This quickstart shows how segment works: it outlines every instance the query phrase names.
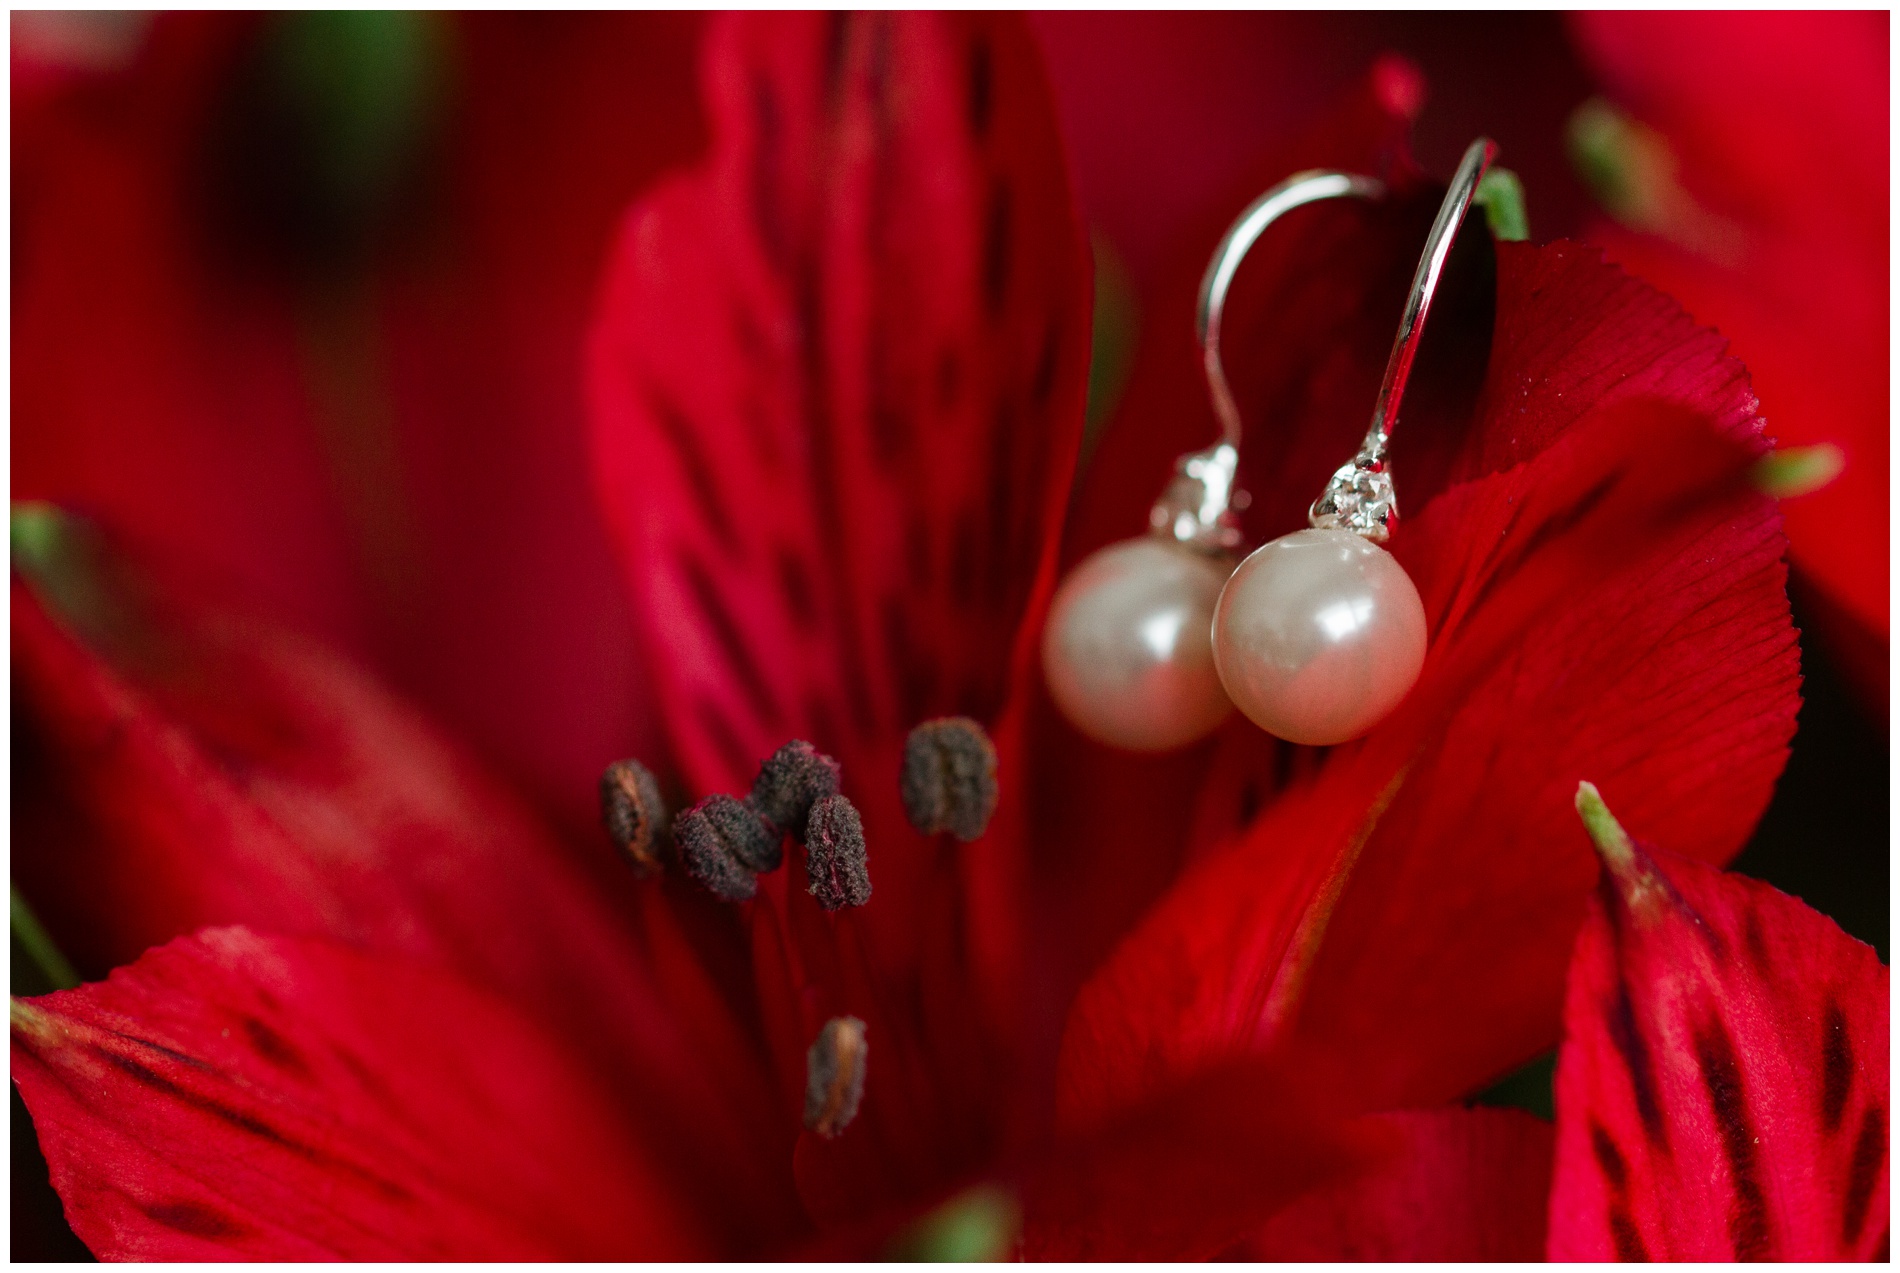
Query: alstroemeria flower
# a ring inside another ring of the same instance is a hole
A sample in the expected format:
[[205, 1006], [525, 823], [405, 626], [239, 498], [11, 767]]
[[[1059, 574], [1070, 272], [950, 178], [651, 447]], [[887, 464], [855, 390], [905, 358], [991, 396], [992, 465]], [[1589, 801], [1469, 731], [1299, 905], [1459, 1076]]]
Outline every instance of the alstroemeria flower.
[[164, 13], [153, 15], [120, 64], [85, 64], [28, 98], [20, 68], [40, 47], [14, 27], [12, 494], [96, 513], [155, 549], [233, 581], [261, 606], [348, 652], [447, 721], [569, 825], [587, 826], [595, 769], [619, 749], [652, 744], [638, 711], [646, 691], [624, 650], [631, 627], [597, 511], [587, 503], [580, 346], [616, 220], [643, 184], [704, 146], [692, 72], [697, 15], [299, 14]]
[[1587, 784], [1578, 800], [1605, 866], [1570, 972], [1557, 1081], [1558, 1139], [1549, 1242], [1551, 1258], [1574, 1260], [1884, 1260], [1889, 1246], [1889, 975], [1874, 952], [1798, 901], [1767, 886], [1634, 844]]
[[1889, 181], [1887, 19], [1874, 13], [1602, 14], [1573, 18], [1573, 30], [1626, 118], [1601, 105], [1579, 116], [1573, 142], [1615, 222], [1591, 231], [1620, 264], [1679, 299], [1698, 320], [1721, 331], [1749, 367], [1782, 445], [1831, 450], [1838, 470], [1824, 486], [1787, 504], [1792, 562], [1814, 588], [1813, 623], [1867, 688], [1870, 711], [1885, 712], [1889, 592], [1888, 537], [1870, 528], [1868, 510], [1886, 507], [1890, 450], [1888, 313]]
[[[649, 879], [575, 859], [419, 717], [312, 642], [126, 575], [64, 518], [28, 517], [14, 596], [21, 818], [61, 849], [22, 882], [85, 969], [124, 965], [105, 982], [14, 1005], [15, 1070], [75, 1229], [101, 1256], [571, 1257], [940, 1251], [958, 1225], [1026, 1256], [1210, 1257], [1244, 1242], [1307, 1252], [1330, 1215], [1405, 1214], [1435, 1190], [1462, 1191], [1414, 1251], [1521, 1253], [1542, 1234], [1522, 1164], [1549, 1163], [1549, 1133], [1524, 1118], [1441, 1107], [1556, 1042], [1565, 965], [1589, 896], [1592, 860], [1568, 806], [1579, 777], [1600, 780], [1636, 829], [1712, 861], [1732, 854], [1765, 801], [1793, 727], [1795, 663], [1775, 509], [1744, 477], [1765, 444], [1742, 370], [1669, 301], [1580, 248], [1467, 242], [1400, 439], [1407, 521], [1393, 546], [1425, 596], [1434, 642], [1418, 692], [1366, 741], [1317, 753], [1236, 728], [1180, 758], [1107, 757], [1052, 718], [1031, 657], [1057, 569], [1087, 374], [1088, 262], [1034, 45], [1013, 17], [753, 15], [714, 22], [703, 57], [712, 150], [633, 207], [606, 283], [588, 365], [599, 492], [620, 546], [679, 790], [702, 814]], [[1256, 536], [1280, 533], [1356, 438], [1434, 191], [1402, 154], [1408, 95], [1388, 67], [1293, 161], [1380, 167], [1399, 194], [1388, 204], [1313, 221], [1274, 249], [1233, 318]], [[1139, 525], [1169, 458], [1212, 433], [1186, 344], [1161, 343], [1090, 470], [1074, 537]], [[826, 786], [801, 845], [743, 801], [762, 763], [788, 743]], [[984, 784], [991, 754], [999, 800], [986, 822], [967, 806]], [[655, 792], [625, 768], [636, 812]]]

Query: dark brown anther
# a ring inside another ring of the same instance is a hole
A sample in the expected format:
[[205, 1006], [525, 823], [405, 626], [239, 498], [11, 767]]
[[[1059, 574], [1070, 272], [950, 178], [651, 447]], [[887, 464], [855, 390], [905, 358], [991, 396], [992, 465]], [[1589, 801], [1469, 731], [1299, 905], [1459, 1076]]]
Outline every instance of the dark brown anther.
[[699, 814], [723, 843], [735, 861], [755, 874], [773, 871], [782, 863], [782, 832], [763, 818], [749, 803], [722, 793], [709, 796], [699, 802], [691, 811]]
[[796, 836], [802, 836], [812, 807], [819, 799], [836, 794], [840, 788], [840, 767], [834, 759], [819, 752], [809, 742], [794, 740], [782, 746], [761, 765], [747, 801], [766, 819], [777, 827]]
[[680, 814], [673, 824], [674, 840], [685, 869], [717, 896], [730, 901], [750, 900], [757, 893], [756, 873], [777, 867], [782, 857], [781, 835], [745, 803], [728, 795], [716, 794]]
[[663, 869], [666, 840], [670, 831], [668, 814], [654, 775], [636, 760], [628, 759], [609, 764], [600, 780], [600, 791], [603, 821], [611, 838], [641, 875], [651, 875]]
[[868, 873], [867, 849], [859, 813], [846, 796], [830, 795], [812, 805], [805, 834], [809, 891], [827, 912], [849, 906], [862, 906], [870, 899], [872, 888]]
[[863, 1095], [868, 1047], [865, 1022], [848, 1016], [829, 1019], [807, 1053], [807, 1085], [804, 1118], [806, 1128], [827, 1139], [836, 1137], [855, 1117]]
[[946, 831], [967, 843], [981, 836], [998, 803], [997, 762], [994, 747], [979, 723], [967, 717], [949, 717], [926, 722], [913, 729], [907, 739], [901, 781], [901, 795], [910, 823], [926, 836]]

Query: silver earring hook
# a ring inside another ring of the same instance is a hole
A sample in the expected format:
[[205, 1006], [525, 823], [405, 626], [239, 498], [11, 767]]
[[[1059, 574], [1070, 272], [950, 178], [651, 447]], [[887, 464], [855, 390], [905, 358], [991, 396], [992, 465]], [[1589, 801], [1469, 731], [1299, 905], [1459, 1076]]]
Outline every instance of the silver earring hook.
[[1386, 187], [1374, 178], [1338, 171], [1310, 170], [1293, 175], [1265, 192], [1242, 212], [1217, 245], [1202, 280], [1195, 332], [1202, 349], [1204, 368], [1213, 407], [1222, 428], [1224, 442], [1237, 448], [1242, 438], [1242, 423], [1221, 360], [1220, 347], [1224, 309], [1228, 291], [1245, 255], [1269, 226], [1293, 209], [1318, 201], [1346, 197], [1373, 199], [1381, 197]]
[[1395, 493], [1386, 463], [1386, 451], [1422, 335], [1424, 324], [1455, 238], [1468, 213], [1480, 181], [1498, 149], [1491, 139], [1480, 137], [1468, 146], [1434, 221], [1412, 283], [1385, 372], [1367, 438], [1354, 458], [1335, 472], [1326, 489], [1310, 510], [1308, 523], [1317, 528], [1350, 530], [1376, 543], [1387, 540], [1398, 519]]
[[[1195, 324], [1212, 405], [1223, 433], [1216, 446], [1180, 457], [1173, 480], [1150, 512], [1152, 532], [1206, 552], [1227, 552], [1239, 547], [1242, 537], [1232, 510], [1238, 500], [1234, 485], [1243, 426], [1221, 358], [1222, 323], [1227, 295], [1243, 258], [1268, 227], [1295, 208], [1334, 198], [1376, 199], [1385, 194], [1385, 184], [1371, 177], [1338, 171], [1310, 170], [1293, 175], [1271, 188], [1246, 208], [1219, 241], [1202, 281]], [[1430, 232], [1406, 302], [1365, 443], [1352, 461], [1338, 470], [1308, 516], [1314, 527], [1349, 529], [1377, 543], [1386, 540], [1397, 521], [1396, 502], [1384, 456], [1434, 295], [1458, 229], [1465, 219], [1480, 180], [1498, 149], [1489, 139], [1479, 138], [1467, 148]]]
[[1219, 354], [1226, 296], [1244, 256], [1267, 228], [1291, 210], [1314, 202], [1343, 197], [1376, 198], [1384, 194], [1384, 184], [1370, 177], [1337, 171], [1308, 170], [1278, 183], [1249, 205], [1223, 235], [1203, 276], [1195, 328], [1213, 407], [1223, 433], [1216, 446], [1180, 457], [1173, 480], [1150, 512], [1152, 532], [1203, 552], [1220, 553], [1237, 550], [1243, 540], [1232, 509], [1244, 499], [1234, 489], [1243, 426]]

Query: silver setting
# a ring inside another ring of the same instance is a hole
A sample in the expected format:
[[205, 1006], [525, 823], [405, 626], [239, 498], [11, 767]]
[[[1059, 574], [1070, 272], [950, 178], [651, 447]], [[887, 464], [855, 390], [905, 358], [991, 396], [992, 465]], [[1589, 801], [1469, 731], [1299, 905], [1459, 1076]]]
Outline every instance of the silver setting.
[[1241, 547], [1242, 536], [1234, 509], [1246, 507], [1245, 494], [1233, 490], [1239, 456], [1235, 447], [1224, 441], [1206, 450], [1185, 455], [1177, 459], [1174, 476], [1150, 512], [1150, 532], [1196, 550], [1212, 554], [1231, 552]]
[[1493, 141], [1481, 137], [1468, 146], [1436, 217], [1415, 274], [1387, 365], [1368, 435], [1354, 459], [1336, 471], [1325, 490], [1308, 512], [1312, 527], [1347, 529], [1377, 543], [1387, 540], [1398, 522], [1396, 495], [1386, 460], [1387, 447], [1434, 295], [1456, 235], [1467, 214], [1479, 183], [1498, 149]]
[[1385, 543], [1397, 522], [1396, 498], [1391, 477], [1382, 458], [1363, 447], [1353, 459], [1335, 472], [1321, 498], [1312, 505], [1308, 522], [1315, 528], [1348, 530], [1375, 543]]

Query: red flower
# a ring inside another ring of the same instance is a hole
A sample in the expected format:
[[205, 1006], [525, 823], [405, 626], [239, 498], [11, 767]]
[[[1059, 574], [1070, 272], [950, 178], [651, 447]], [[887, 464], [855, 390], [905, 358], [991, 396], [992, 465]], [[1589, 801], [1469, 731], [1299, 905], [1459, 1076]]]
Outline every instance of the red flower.
[[[162, 15], [154, 17], [134, 60], [65, 72], [57, 93], [15, 102], [13, 495], [96, 512], [152, 548], [232, 579], [268, 609], [371, 665], [457, 727], [572, 826], [592, 821], [593, 771], [611, 754], [653, 746], [640, 709], [647, 690], [624, 653], [630, 626], [598, 515], [586, 500], [580, 345], [615, 221], [641, 185], [704, 144], [690, 70], [698, 19], [657, 16]], [[343, 69], [338, 82], [294, 70], [323, 60]]]
[[[1795, 670], [1775, 507], [1744, 480], [1763, 443], [1743, 372], [1669, 301], [1582, 249], [1468, 242], [1394, 452], [1409, 503], [1395, 549], [1424, 595], [1434, 642], [1414, 697], [1365, 741], [1318, 754], [1236, 727], [1186, 757], [1141, 762], [1091, 749], [1051, 716], [1031, 658], [1055, 572], [1086, 377], [1088, 275], [1046, 87], [1021, 23], [975, 15], [765, 16], [715, 22], [704, 54], [712, 153], [635, 205], [609, 273], [589, 363], [598, 485], [625, 564], [661, 725], [692, 799], [741, 794], [783, 742], [815, 742], [845, 801], [821, 800], [803, 851], [736, 799], [679, 838], [688, 864], [642, 882], [571, 855], [420, 718], [311, 641], [132, 576], [62, 517], [20, 521], [15, 607], [17, 808], [28, 892], [84, 968], [125, 964], [104, 983], [14, 1005], [15, 1070], [75, 1229], [102, 1256], [548, 1257], [869, 1253], [976, 1232], [1032, 1256], [1206, 1257], [1248, 1239], [1266, 1251], [1313, 1251], [1351, 1217], [1436, 1215], [1392, 1254], [1534, 1251], [1548, 1135], [1518, 1116], [1439, 1109], [1556, 1041], [1565, 966], [1593, 876], [1568, 803], [1580, 777], [1601, 780], [1640, 833], [1718, 862], [1734, 852], [1765, 801], [1793, 729]], [[1279, 534], [1355, 440], [1433, 191], [1404, 157], [1390, 67], [1298, 158], [1385, 168], [1400, 197], [1289, 229], [1228, 319], [1248, 420], [1252, 534]], [[1158, 342], [1082, 492], [1077, 538], [1135, 528], [1171, 457], [1212, 433], [1185, 347]], [[631, 823], [656, 795], [629, 769]]]
[[1887, 1259], [1889, 974], [1872, 951], [1799, 902], [1764, 885], [1634, 845], [1587, 786], [1578, 801], [1606, 866], [1570, 972], [1557, 1083], [1558, 1137], [1549, 1252], [1556, 1259], [1841, 1260]]
[[1591, 116], [1579, 140], [1619, 223], [1591, 232], [1631, 271], [1677, 297], [1698, 320], [1721, 331], [1750, 370], [1773, 432], [1782, 445], [1834, 447], [1841, 467], [1832, 482], [1786, 505], [1793, 564], [1818, 590], [1815, 623], [1870, 689], [1869, 706], [1884, 713], [1888, 624], [1888, 540], [1868, 520], [1887, 504], [1889, 457], [1888, 249], [1889, 239], [1886, 20], [1874, 14], [1588, 14], [1574, 28], [1614, 97], [1641, 123]]

